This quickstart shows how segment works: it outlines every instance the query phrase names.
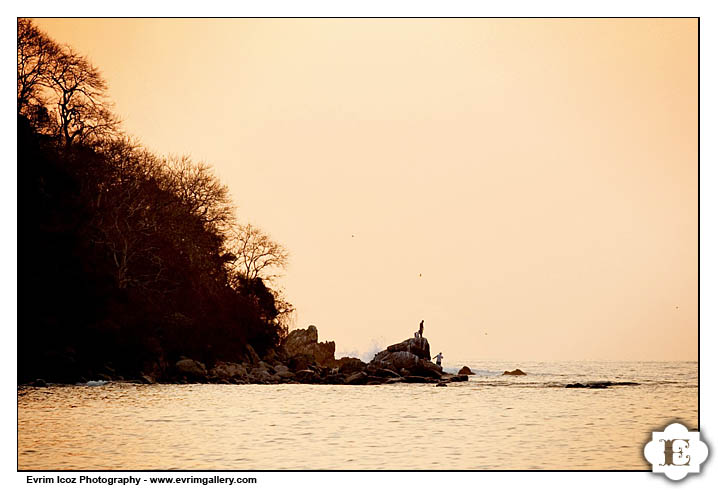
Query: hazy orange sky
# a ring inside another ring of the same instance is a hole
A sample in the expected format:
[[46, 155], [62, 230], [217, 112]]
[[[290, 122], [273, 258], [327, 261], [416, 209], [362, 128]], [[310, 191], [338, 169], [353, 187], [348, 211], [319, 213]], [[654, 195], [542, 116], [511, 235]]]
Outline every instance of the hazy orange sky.
[[160, 154], [185, 153], [211, 164], [232, 192], [240, 220], [256, 224], [289, 249], [292, 261], [280, 283], [297, 310], [297, 327], [316, 324], [322, 340], [336, 340], [338, 353], [359, 353], [412, 336], [422, 318], [434, 352], [443, 351], [448, 365], [460, 359], [562, 360], [591, 359], [644, 360], [696, 360], [698, 326], [698, 271], [697, 20], [693, 19], [403, 19], [37, 19], [36, 24], [58, 42], [72, 45], [102, 69], [126, 131]]

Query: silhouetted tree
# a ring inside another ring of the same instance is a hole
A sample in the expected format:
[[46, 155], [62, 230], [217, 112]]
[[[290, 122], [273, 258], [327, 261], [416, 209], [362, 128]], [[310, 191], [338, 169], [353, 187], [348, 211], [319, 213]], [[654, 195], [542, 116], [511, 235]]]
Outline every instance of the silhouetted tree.
[[286, 331], [293, 309], [280, 292], [266, 286], [276, 271], [287, 264], [287, 251], [252, 225], [237, 226], [228, 188], [219, 181], [208, 165], [183, 157], [160, 158], [122, 134], [106, 95], [107, 86], [98, 69], [69, 47], [60, 47], [24, 19], [18, 20], [18, 176], [19, 198], [19, 312], [18, 329], [19, 379], [39, 377], [65, 381], [97, 375], [110, 362], [118, 373], [133, 376], [144, 370], [158, 369], [184, 355], [208, 362], [218, 359], [238, 361], [247, 342], [260, 352], [276, 346]]
[[76, 142], [87, 143], [111, 136], [118, 130], [120, 120], [111, 112], [111, 105], [106, 96], [107, 85], [100, 73], [86, 58], [77, 54], [69, 46], [62, 50], [61, 54], [52, 58], [48, 71], [49, 87], [56, 95], [57, 111], [61, 135], [67, 147]]
[[[28, 19], [18, 19], [17, 112], [34, 121], [44, 123], [45, 128], [53, 128], [61, 137], [66, 147], [76, 142], [95, 142], [115, 134], [119, 127], [119, 119], [112, 111], [112, 105], [107, 98], [107, 84], [97, 68], [68, 46], [61, 47], [49, 38]], [[55, 116], [54, 122], [51, 115]]]
[[48, 87], [49, 73], [61, 51], [60, 47], [50, 39], [27, 19], [18, 19], [17, 64], [17, 113], [29, 116], [33, 106], [44, 106], [47, 102], [42, 93], [44, 88]]
[[230, 244], [230, 250], [234, 257], [231, 262], [237, 276], [252, 280], [259, 278], [270, 280], [278, 275], [271, 272], [286, 267], [288, 260], [288, 253], [285, 248], [273, 240], [258, 228], [250, 224], [238, 226], [233, 232]]
[[227, 186], [222, 184], [212, 172], [211, 168], [203, 163], [195, 163], [187, 156], [171, 157], [162, 160], [163, 182], [167, 190], [175, 194], [186, 207], [188, 211], [202, 220], [210, 230], [220, 233], [225, 233], [234, 223], [234, 208], [232, 204]]

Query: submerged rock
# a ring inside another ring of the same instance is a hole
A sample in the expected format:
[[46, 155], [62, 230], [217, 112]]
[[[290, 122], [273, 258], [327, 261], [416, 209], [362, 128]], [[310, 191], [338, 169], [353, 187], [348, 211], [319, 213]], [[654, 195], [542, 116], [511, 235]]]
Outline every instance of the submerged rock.
[[611, 386], [628, 386], [639, 385], [639, 383], [633, 382], [620, 382], [603, 381], [599, 382], [588, 382], [584, 384], [580, 383], [576, 383], [568, 384], [564, 387], [569, 388], [578, 388], [599, 389], [603, 389], [607, 388]]
[[514, 376], [525, 375], [527, 374], [519, 369], [516, 369], [512, 371], [504, 371], [503, 375], [510, 375]]

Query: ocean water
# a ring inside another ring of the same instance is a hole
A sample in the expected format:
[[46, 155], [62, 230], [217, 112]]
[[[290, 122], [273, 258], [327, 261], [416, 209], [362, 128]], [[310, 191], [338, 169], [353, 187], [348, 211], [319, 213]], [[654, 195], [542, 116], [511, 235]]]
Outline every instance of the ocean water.
[[[692, 430], [698, 430], [698, 365], [694, 362], [532, 362], [467, 360], [444, 368], [450, 372], [466, 363], [477, 373], [467, 382], [437, 388], [434, 384], [401, 384], [370, 386], [299, 385], [141, 385], [114, 382], [101, 386], [53, 386], [45, 388], [18, 388], [18, 468], [22, 470], [107, 470], [172, 469], [261, 470], [265, 469], [340, 470], [360, 469], [373, 470], [470, 470], [561, 469], [650, 470], [642, 451], [652, 432], [678, 420]], [[567, 383], [591, 381], [633, 381], [638, 386], [617, 386], [604, 389], [565, 389]], [[528, 376], [501, 376], [504, 370], [524, 370]]]

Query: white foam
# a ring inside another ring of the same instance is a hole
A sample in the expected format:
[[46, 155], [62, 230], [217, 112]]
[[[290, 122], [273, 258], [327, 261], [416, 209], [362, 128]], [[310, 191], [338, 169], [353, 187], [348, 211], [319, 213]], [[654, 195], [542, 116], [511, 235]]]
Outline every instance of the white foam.
[[89, 381], [84, 385], [90, 387], [98, 386], [102, 386], [108, 383], [108, 381], [102, 380], [99, 380], [95, 381]]

